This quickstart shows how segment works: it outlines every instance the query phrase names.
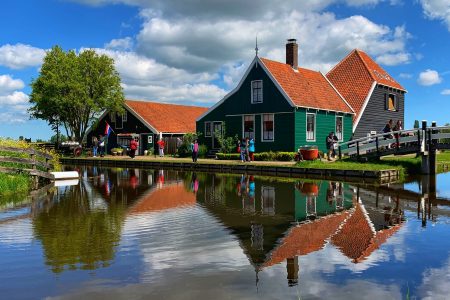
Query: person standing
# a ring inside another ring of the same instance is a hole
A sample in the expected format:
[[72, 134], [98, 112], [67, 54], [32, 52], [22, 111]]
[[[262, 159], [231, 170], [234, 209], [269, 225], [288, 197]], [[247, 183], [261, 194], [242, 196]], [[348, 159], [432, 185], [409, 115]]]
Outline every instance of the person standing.
[[99, 142], [96, 136], [94, 136], [92, 140], [93, 146], [93, 157], [96, 157], [97, 155], [98, 148], [99, 144]]
[[254, 140], [252, 137], [249, 141], [249, 161], [254, 161], [255, 144]]
[[130, 149], [129, 156], [133, 159], [135, 158], [135, 154], [138, 146], [136, 139], [132, 138], [134, 139], [131, 139], [130, 144]]
[[157, 142], [159, 150], [159, 155], [160, 157], [164, 157], [164, 153], [165, 143], [163, 139], [161, 137], [158, 142]]
[[400, 120], [398, 120], [395, 125], [393, 131], [396, 132], [394, 135], [396, 139], [396, 147], [399, 148], [400, 144], [399, 137], [400, 139], [400, 133], [399, 133], [396, 131], [400, 131], [403, 130], [402, 123], [402, 121]]
[[192, 145], [192, 159], [194, 163], [197, 162], [199, 146], [198, 144], [198, 140], [196, 139], [195, 139]]
[[246, 160], [246, 140], [244, 138], [241, 140], [240, 149], [240, 154], [241, 162], [245, 162]]
[[332, 153], [333, 155], [334, 141], [334, 133], [332, 132], [330, 132], [328, 136], [326, 138], [326, 145], [327, 151], [328, 161], [331, 161]]
[[105, 154], [105, 137], [101, 135], [99, 135], [99, 151], [100, 157], [103, 157]]
[[249, 139], [248, 136], [245, 140], [245, 151], [246, 161], [250, 161], [249, 150]]

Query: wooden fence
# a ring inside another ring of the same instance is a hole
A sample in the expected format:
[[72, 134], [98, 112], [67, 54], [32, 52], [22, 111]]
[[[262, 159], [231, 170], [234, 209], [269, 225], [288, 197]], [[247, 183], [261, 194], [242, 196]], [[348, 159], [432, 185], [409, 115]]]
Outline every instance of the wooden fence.
[[19, 157], [0, 155], [0, 163], [5, 163], [20, 164], [26, 167], [4, 166], [0, 165], [0, 172], [5, 173], [20, 173], [24, 172], [29, 174], [33, 176], [45, 178], [50, 179], [54, 179], [54, 177], [49, 171], [54, 167], [51, 161], [53, 158], [52, 156], [44, 152], [30, 148], [31, 149], [26, 149], [11, 147], [6, 147], [0, 146], [0, 152], [6, 152], [20, 154], [24, 154], [28, 155], [28, 158], [23, 157]]

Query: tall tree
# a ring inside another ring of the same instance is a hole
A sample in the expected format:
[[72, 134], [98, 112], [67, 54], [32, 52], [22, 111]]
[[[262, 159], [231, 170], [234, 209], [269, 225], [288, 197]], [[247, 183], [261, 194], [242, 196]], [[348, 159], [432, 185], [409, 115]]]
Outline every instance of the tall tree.
[[98, 116], [106, 109], [115, 112], [123, 112], [124, 97], [119, 75], [114, 66], [114, 60], [106, 55], [99, 55], [93, 50], [85, 50], [78, 54], [72, 50], [65, 52], [58, 46], [54, 46], [46, 55], [38, 77], [31, 82], [32, 91], [29, 102], [33, 105], [29, 110], [32, 117], [46, 120], [54, 130], [60, 124], [64, 126], [67, 136], [81, 142], [89, 126], [93, 124]]

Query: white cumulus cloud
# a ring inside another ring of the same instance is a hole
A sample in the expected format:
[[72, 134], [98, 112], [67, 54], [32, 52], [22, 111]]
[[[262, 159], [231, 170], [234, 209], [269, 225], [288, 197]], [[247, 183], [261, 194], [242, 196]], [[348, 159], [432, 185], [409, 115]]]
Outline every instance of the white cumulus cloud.
[[28, 45], [20, 44], [21, 43], [13, 45], [7, 44], [0, 47], [0, 65], [2, 65], [12, 69], [22, 69], [27, 67], [38, 66], [42, 64], [42, 60], [45, 55], [45, 50]]
[[19, 79], [14, 79], [9, 75], [0, 75], [0, 95], [2, 95], [8, 92], [15, 90], [24, 88], [25, 85], [23, 81]]
[[441, 93], [441, 95], [449, 96], [450, 94], [450, 89], [444, 89]]
[[446, 24], [449, 31], [450, 31], [450, 1], [446, 0], [420, 0], [424, 13], [428, 18], [440, 20]]
[[442, 81], [442, 79], [437, 71], [429, 69], [426, 69], [428, 70], [422, 72], [419, 74], [418, 83], [421, 85], [425, 86], [429, 86], [441, 83]]

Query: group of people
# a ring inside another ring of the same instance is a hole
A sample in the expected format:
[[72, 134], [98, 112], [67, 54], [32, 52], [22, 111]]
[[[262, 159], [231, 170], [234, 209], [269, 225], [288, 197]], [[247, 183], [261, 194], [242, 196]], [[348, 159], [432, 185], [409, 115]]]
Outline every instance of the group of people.
[[[385, 133], [384, 138], [387, 139], [391, 139], [395, 137], [397, 141], [394, 145], [398, 148], [399, 146], [399, 140], [400, 134], [397, 132], [403, 130], [402, 121], [400, 120], [398, 120], [394, 126], [393, 121], [391, 118], [387, 123], [382, 130], [383, 133]], [[393, 131], [394, 133], [394, 134], [392, 133]]]
[[241, 139], [238, 143], [237, 148], [237, 152], [241, 154], [240, 155], [241, 162], [249, 162], [254, 161], [255, 146], [255, 142], [253, 138], [247, 138], [249, 137]]
[[93, 146], [93, 157], [97, 157], [98, 153], [100, 156], [101, 157], [103, 157], [105, 153], [105, 139], [107, 138], [102, 135], [99, 135], [99, 137], [98, 139], [95, 135], [92, 140]]

